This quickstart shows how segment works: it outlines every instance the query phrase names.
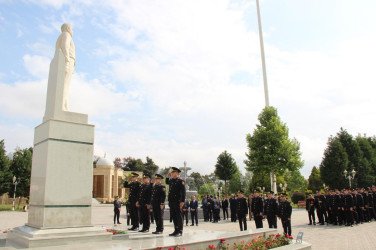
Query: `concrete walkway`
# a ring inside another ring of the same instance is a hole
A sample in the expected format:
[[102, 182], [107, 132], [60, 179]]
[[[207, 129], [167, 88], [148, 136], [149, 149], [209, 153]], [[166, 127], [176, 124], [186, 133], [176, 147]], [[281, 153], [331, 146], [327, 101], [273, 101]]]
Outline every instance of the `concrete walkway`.
[[[336, 226], [318, 226], [308, 226], [308, 217], [306, 211], [302, 209], [294, 209], [292, 219], [292, 232], [294, 239], [299, 232], [304, 232], [303, 240], [312, 244], [312, 249], [336, 249], [340, 250], [345, 249], [376, 249], [376, 222], [367, 223], [352, 227]], [[93, 216], [92, 220], [94, 225], [109, 228], [113, 228], [113, 206], [109, 205], [93, 204], [92, 212]], [[190, 232], [199, 230], [210, 231], [214, 231], [235, 232], [239, 231], [238, 223], [233, 223], [221, 220], [219, 223], [212, 223], [199, 221], [199, 227], [193, 226], [184, 227], [184, 232]], [[24, 225], [27, 221], [27, 213], [23, 212], [0, 212], [0, 231], [15, 227]], [[165, 233], [171, 232], [173, 229], [169, 221], [165, 221]], [[122, 213], [121, 218], [122, 225], [119, 228], [126, 228], [126, 221]], [[255, 225], [254, 221], [248, 221], [248, 229], [255, 229]], [[278, 231], [282, 232], [282, 225], [278, 221]], [[4, 238], [6, 234], [0, 233], [0, 238]], [[267, 222], [264, 220], [264, 227], [267, 227]], [[156, 226], [152, 225], [152, 229]]]

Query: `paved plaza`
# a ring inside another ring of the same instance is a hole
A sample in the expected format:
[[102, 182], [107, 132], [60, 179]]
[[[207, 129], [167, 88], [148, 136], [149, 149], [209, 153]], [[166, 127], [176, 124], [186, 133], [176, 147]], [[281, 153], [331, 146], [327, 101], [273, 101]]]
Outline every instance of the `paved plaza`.
[[[376, 249], [376, 222], [367, 223], [352, 227], [336, 226], [322, 226], [318, 225], [314, 226], [307, 226], [308, 218], [305, 209], [294, 209], [292, 217], [292, 228], [294, 239], [299, 231], [304, 232], [303, 240], [312, 244], [312, 249], [357, 249]], [[112, 228], [113, 214], [113, 205], [109, 205], [93, 204], [92, 214], [93, 213], [92, 221], [94, 225], [108, 228]], [[198, 227], [194, 226], [184, 227], [184, 232], [197, 230], [212, 231], [235, 232], [239, 231], [238, 223], [233, 223], [221, 220], [219, 223], [204, 222], [200, 221]], [[27, 221], [27, 213], [23, 212], [0, 212], [0, 230], [4, 230], [15, 227], [24, 225]], [[172, 232], [173, 228], [169, 221], [165, 221], [165, 234]], [[248, 229], [255, 229], [255, 225], [254, 221], [248, 221]], [[123, 213], [121, 216], [122, 227], [126, 228], [126, 221]], [[278, 224], [278, 231], [282, 233], [282, 227], [280, 221]], [[57, 249], [66, 249], [66, 247], [60, 247]], [[152, 223], [152, 230], [156, 227]], [[264, 227], [266, 227], [266, 221], [264, 221]]]

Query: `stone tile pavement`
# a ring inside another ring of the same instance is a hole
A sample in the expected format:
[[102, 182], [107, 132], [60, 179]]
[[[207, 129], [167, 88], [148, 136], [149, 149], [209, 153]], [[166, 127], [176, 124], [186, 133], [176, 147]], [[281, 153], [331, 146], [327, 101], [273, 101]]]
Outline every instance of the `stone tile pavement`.
[[[318, 225], [314, 226], [308, 226], [308, 217], [305, 209], [294, 209], [292, 217], [292, 230], [294, 238], [300, 232], [304, 232], [303, 240], [312, 244], [312, 248], [317, 250], [326, 249], [340, 250], [345, 249], [376, 249], [376, 222], [367, 223], [352, 227], [336, 226], [322, 226]], [[94, 225], [112, 228], [113, 214], [113, 206], [109, 205], [93, 204], [92, 215], [92, 220]], [[233, 223], [222, 220], [218, 223], [212, 223], [199, 221], [199, 227], [193, 226], [184, 227], [185, 232], [197, 230], [217, 231], [234, 232], [239, 231], [238, 223]], [[23, 212], [0, 212], [0, 230], [2, 231], [11, 228], [24, 225], [27, 221], [27, 213]], [[165, 233], [172, 231], [172, 226], [169, 221], [165, 221]], [[120, 220], [123, 224], [118, 226], [123, 228], [127, 227], [123, 213]], [[255, 229], [255, 225], [254, 221], [248, 221], [248, 229]], [[278, 221], [278, 231], [283, 233], [282, 225]], [[264, 227], [267, 227], [267, 222], [264, 220]], [[1, 234], [0, 239], [4, 238], [5, 234]]]

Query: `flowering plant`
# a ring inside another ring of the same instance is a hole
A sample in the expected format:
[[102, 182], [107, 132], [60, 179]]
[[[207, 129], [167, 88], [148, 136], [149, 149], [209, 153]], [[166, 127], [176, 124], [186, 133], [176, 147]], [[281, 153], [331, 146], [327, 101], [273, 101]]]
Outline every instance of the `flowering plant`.
[[122, 234], [126, 234], [126, 232], [121, 230], [111, 229], [106, 229], [107, 232], [110, 232], [114, 234], [112, 235]]
[[[288, 235], [275, 234], [277, 235], [271, 234], [267, 237], [260, 236], [256, 237], [251, 237], [251, 239], [246, 241], [247, 240], [243, 240], [240, 242], [234, 242], [233, 246], [228, 243], [227, 243], [225, 239], [221, 239], [221, 242], [219, 248], [221, 250], [263, 250], [275, 248], [286, 245], [290, 244], [290, 242], [294, 238]], [[209, 250], [210, 249], [216, 249], [214, 248], [210, 248], [212, 246], [209, 246]]]

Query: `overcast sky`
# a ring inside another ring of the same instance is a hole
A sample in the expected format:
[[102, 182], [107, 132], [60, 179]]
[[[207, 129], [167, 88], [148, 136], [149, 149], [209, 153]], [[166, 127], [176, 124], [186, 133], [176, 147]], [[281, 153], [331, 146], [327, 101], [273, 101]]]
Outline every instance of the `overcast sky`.
[[[184, 160], [196, 171], [206, 174], [213, 171], [217, 156], [225, 150], [231, 153], [243, 173], [245, 155], [247, 148], [245, 137], [255, 129], [258, 115], [265, 106], [255, 1], [197, 0], [130, 1], [50, 0], [20, 1], [0, 0], [0, 139], [5, 139], [8, 153], [18, 146], [22, 148], [32, 146], [35, 127], [41, 123], [45, 108], [49, 64], [54, 54], [54, 48], [62, 22], [72, 23], [74, 31], [73, 39], [76, 47], [76, 67], [70, 90], [70, 111], [89, 114], [89, 123], [95, 124], [95, 155], [103, 155], [106, 151], [108, 158], [129, 156], [144, 159], [149, 155], [160, 167], [183, 166]], [[322, 0], [263, 0], [260, 4], [263, 25], [270, 105], [276, 107], [282, 120], [289, 127], [290, 135], [300, 141], [303, 162], [302, 174], [308, 177], [312, 167], [320, 164], [328, 137], [337, 133], [342, 126], [352, 134], [375, 135], [376, 78], [375, 74], [376, 42], [376, 0]]]

